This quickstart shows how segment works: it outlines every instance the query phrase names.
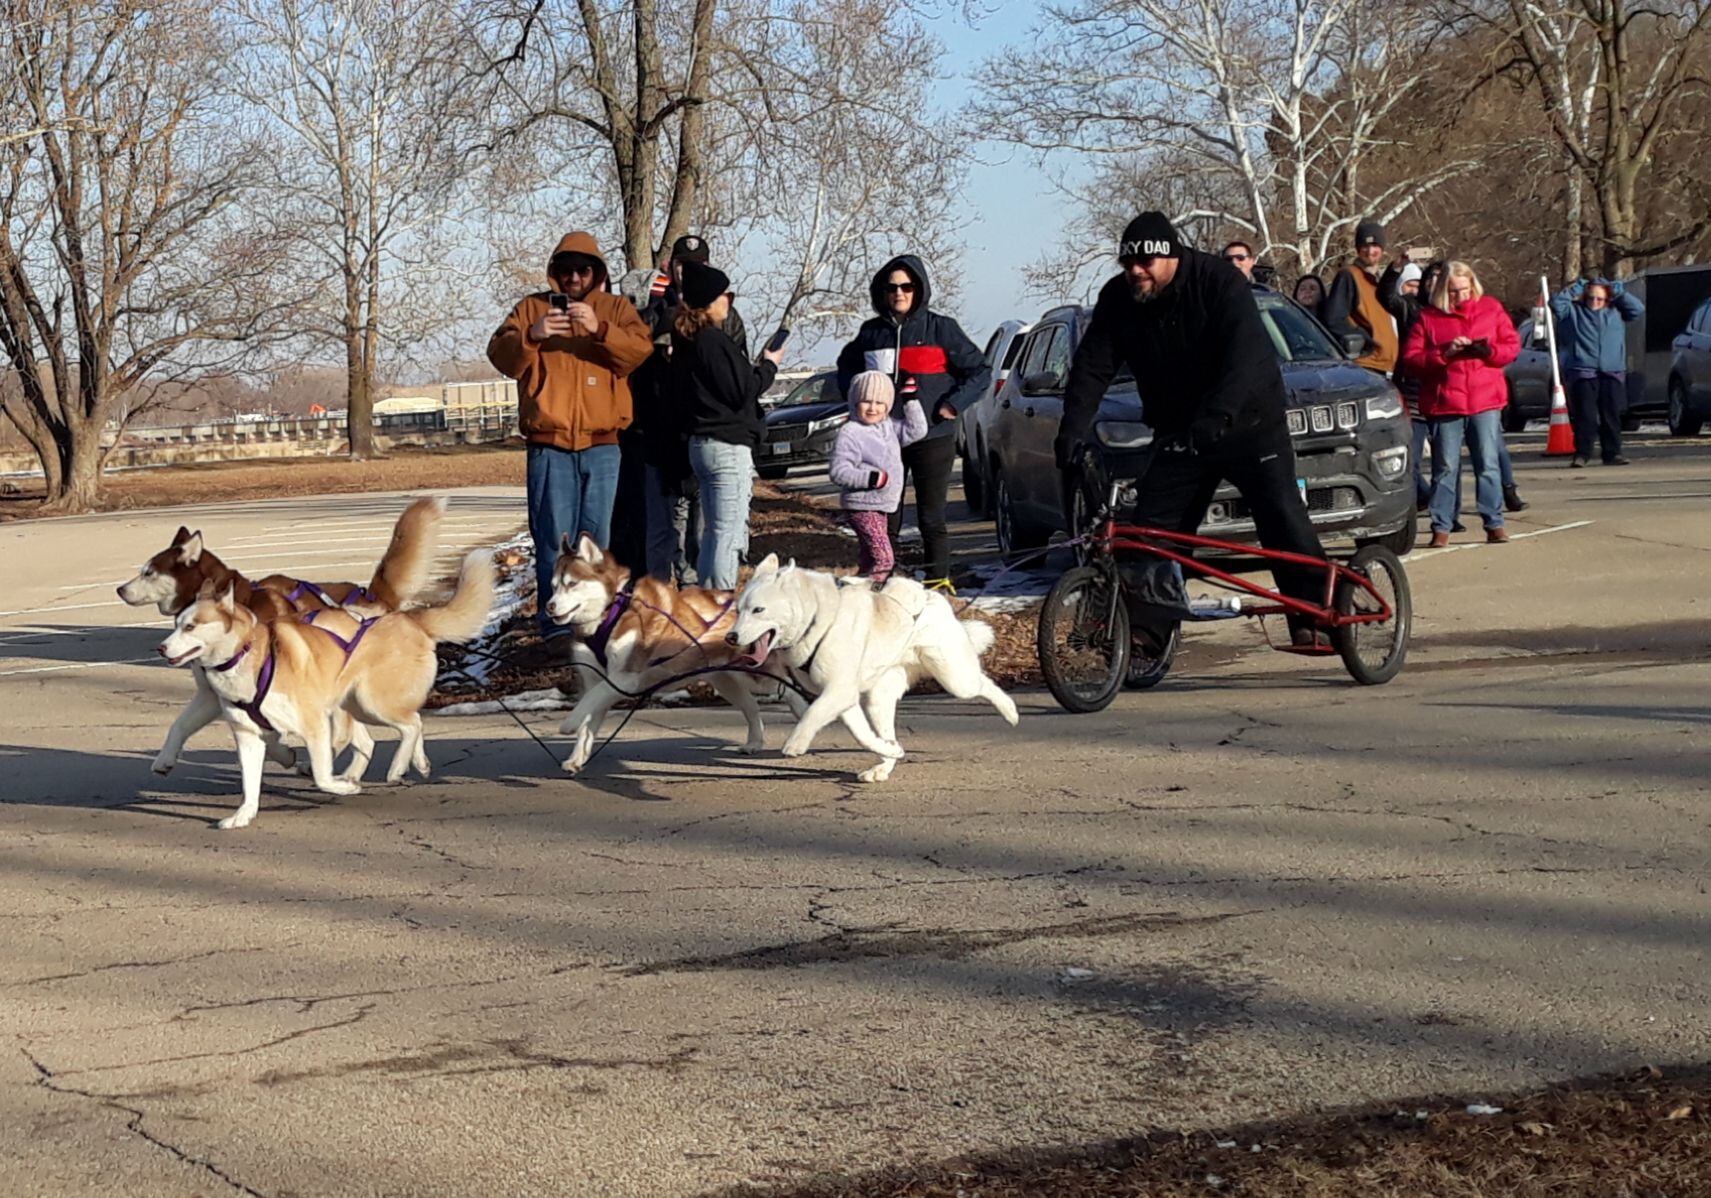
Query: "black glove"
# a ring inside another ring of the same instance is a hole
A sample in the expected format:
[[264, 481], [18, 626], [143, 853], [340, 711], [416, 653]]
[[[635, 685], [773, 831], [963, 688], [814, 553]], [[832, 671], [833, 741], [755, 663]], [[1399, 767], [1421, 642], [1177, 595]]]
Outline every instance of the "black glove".
[[1228, 413], [1220, 412], [1204, 412], [1189, 425], [1188, 440], [1190, 446], [1196, 453], [1205, 454], [1213, 452], [1230, 430], [1232, 422]]
[[1061, 435], [1054, 439], [1054, 455], [1056, 466], [1060, 472], [1068, 472], [1076, 465], [1080, 456], [1081, 444], [1079, 440]]

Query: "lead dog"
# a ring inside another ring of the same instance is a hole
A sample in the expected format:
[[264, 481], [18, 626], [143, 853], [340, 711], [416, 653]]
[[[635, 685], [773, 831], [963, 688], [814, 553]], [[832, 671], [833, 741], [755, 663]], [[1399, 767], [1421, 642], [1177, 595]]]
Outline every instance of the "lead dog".
[[[346, 582], [317, 585], [276, 574], [252, 582], [205, 548], [202, 533], [181, 526], [170, 545], [147, 560], [137, 575], [117, 589], [120, 599], [133, 606], [155, 605], [162, 614], [175, 617], [198, 599], [232, 589], [235, 601], [263, 620], [290, 619], [350, 602], [365, 616], [392, 611], [414, 598], [423, 586], [434, 555], [445, 499], [434, 497], [414, 500], [398, 518], [389, 544], [366, 588]], [[163, 777], [172, 771], [188, 739], [220, 715], [220, 707], [200, 667], [194, 669], [196, 692], [172, 725], [151, 769]], [[274, 735], [264, 738], [268, 758], [289, 769], [295, 762], [295, 754]], [[356, 624], [335, 620], [333, 630], [348, 636]]]
[[601, 723], [619, 700], [691, 671], [699, 671], [722, 698], [743, 713], [749, 734], [740, 751], [751, 754], [765, 749], [764, 728], [756, 696], [776, 693], [779, 683], [737, 670], [721, 671], [718, 667], [735, 664], [742, 655], [725, 640], [734, 620], [733, 593], [693, 587], [684, 588], [649, 577], [637, 578], [583, 533], [574, 546], [566, 533], [555, 565], [553, 591], [545, 607], [550, 619], [575, 631], [574, 661], [589, 678], [583, 697], [560, 725], [560, 733], [576, 737], [571, 752], [562, 764], [567, 773], [581, 770], [591, 756]]
[[929, 676], [955, 698], [985, 698], [1012, 726], [1019, 720], [1014, 703], [983, 671], [979, 658], [993, 643], [992, 627], [976, 620], [959, 621], [943, 595], [896, 576], [876, 592], [866, 578], [843, 579], [790, 565], [781, 568], [776, 555], [767, 555], [737, 598], [737, 617], [729, 637], [733, 646], [746, 646], [751, 657], [762, 662], [778, 652], [794, 680], [818, 696], [800, 716], [782, 751], [787, 758], [805, 754], [818, 732], [834, 719], [841, 719], [862, 745], [879, 754], [882, 760], [856, 776], [862, 782], [884, 782], [904, 753], [895, 736], [895, 706], [909, 687]]
[[[456, 590], [445, 604], [371, 617], [349, 638], [290, 620], [266, 622], [238, 603], [230, 586], [216, 599], [201, 599], [183, 611], [158, 650], [173, 667], [198, 663], [235, 736], [244, 793], [238, 811], [218, 823], [221, 829], [247, 826], [257, 813], [266, 733], [300, 736], [306, 746], [316, 787], [331, 794], [354, 794], [374, 744], [363, 724], [392, 727], [401, 738], [386, 781], [399, 782], [411, 764], [424, 779], [429, 773], [419, 712], [437, 673], [435, 642], [468, 640], [483, 628], [491, 605], [494, 571], [490, 554], [479, 549], [465, 557]], [[349, 718], [354, 757], [351, 776], [333, 777], [333, 726], [341, 714]]]

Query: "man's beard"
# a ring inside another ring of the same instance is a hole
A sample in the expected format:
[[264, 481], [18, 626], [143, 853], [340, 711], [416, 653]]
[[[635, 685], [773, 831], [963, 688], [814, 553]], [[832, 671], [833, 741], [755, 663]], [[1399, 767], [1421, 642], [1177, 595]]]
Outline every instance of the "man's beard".
[[1131, 287], [1133, 298], [1139, 303], [1149, 303], [1155, 301], [1159, 296], [1159, 289], [1155, 285], [1144, 291], [1139, 283]]

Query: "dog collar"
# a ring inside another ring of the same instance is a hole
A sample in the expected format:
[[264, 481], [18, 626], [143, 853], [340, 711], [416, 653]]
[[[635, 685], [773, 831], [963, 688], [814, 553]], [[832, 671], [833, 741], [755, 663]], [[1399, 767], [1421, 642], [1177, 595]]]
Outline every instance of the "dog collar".
[[607, 665], [606, 650], [612, 634], [618, 621], [630, 605], [637, 582], [636, 576], [631, 575], [617, 593], [609, 606], [596, 630], [584, 643], [603, 670]]
[[212, 672], [219, 673], [229, 671], [247, 656], [250, 646], [247, 640], [237, 654], [224, 663], [217, 666], [207, 667]]

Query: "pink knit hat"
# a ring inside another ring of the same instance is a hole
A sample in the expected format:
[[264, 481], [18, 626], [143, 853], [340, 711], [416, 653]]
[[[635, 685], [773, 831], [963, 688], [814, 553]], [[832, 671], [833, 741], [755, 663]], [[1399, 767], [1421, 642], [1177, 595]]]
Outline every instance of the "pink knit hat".
[[865, 371], [855, 375], [851, 381], [848, 393], [849, 402], [853, 411], [854, 406], [864, 401], [883, 400], [888, 410], [895, 403], [895, 390], [892, 382], [888, 375], [879, 371]]

